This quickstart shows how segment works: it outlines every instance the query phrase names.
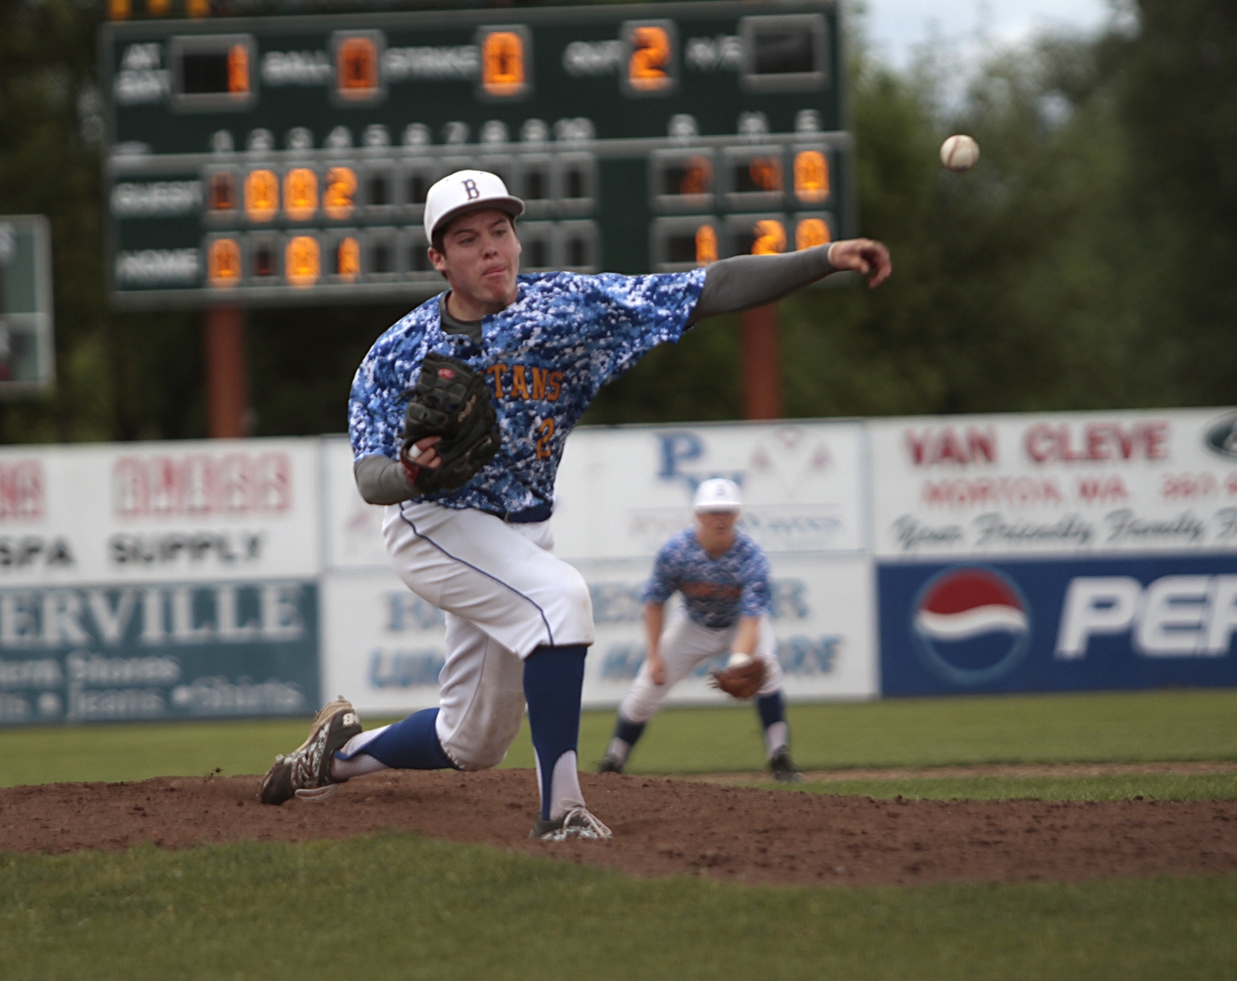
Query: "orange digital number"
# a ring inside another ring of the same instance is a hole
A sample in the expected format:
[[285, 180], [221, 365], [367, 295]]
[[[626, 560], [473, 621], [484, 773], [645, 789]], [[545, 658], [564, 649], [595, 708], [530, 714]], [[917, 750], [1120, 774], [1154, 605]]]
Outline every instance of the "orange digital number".
[[711, 225], [704, 224], [697, 229], [695, 237], [696, 255], [696, 263], [701, 266], [717, 261], [718, 257], [718, 247], [716, 231]]
[[484, 91], [489, 95], [499, 97], [508, 97], [522, 93], [525, 86], [525, 66], [523, 37], [513, 31], [497, 31], [487, 34], [482, 45], [482, 82]]
[[278, 179], [273, 171], [266, 169], [250, 171], [245, 180], [245, 209], [247, 217], [252, 221], [270, 221], [277, 214], [279, 203], [279, 194]]
[[237, 43], [228, 50], [227, 62], [228, 92], [236, 94], [244, 94], [250, 92], [249, 56], [248, 49], [244, 44]]
[[828, 225], [825, 220], [817, 218], [811, 218], [800, 221], [796, 229], [795, 241], [797, 251], [806, 249], [825, 244], [831, 242], [831, 235]]
[[749, 169], [750, 180], [755, 189], [766, 192], [774, 192], [782, 190], [782, 163], [777, 157], [757, 157], [750, 162]]
[[377, 93], [379, 87], [378, 58], [377, 47], [372, 39], [365, 37], [351, 37], [343, 40], [337, 48], [337, 90], [340, 96], [350, 99], [367, 99]]
[[285, 251], [285, 266], [287, 279], [290, 285], [298, 287], [312, 286], [318, 279], [320, 274], [320, 251], [317, 239], [312, 236], [302, 235], [290, 238]]
[[536, 428], [536, 432], [540, 434], [536, 444], [537, 459], [547, 459], [551, 457], [552, 453], [549, 443], [555, 433], [555, 423], [553, 418], [545, 418]]
[[210, 0], [186, 0], [186, 11], [189, 17], [194, 18], [202, 18], [206, 17], [211, 13], [210, 6]]
[[126, 20], [130, 18], [132, 11], [132, 7], [131, 0], [108, 0], [108, 15], [111, 20]]
[[628, 82], [631, 87], [643, 91], [659, 91], [669, 86], [672, 80], [668, 72], [671, 61], [671, 45], [667, 30], [658, 26], [636, 26], [631, 33], [632, 54], [629, 59]]
[[355, 171], [351, 167], [338, 166], [330, 168], [326, 176], [326, 188], [323, 198], [323, 209], [330, 218], [339, 220], [349, 218], [354, 211], [357, 182]]
[[284, 193], [285, 211], [288, 217], [295, 221], [304, 221], [313, 217], [318, 207], [318, 177], [312, 169], [301, 167], [289, 169], [284, 179]]
[[147, 0], [147, 10], [151, 17], [162, 17], [166, 15], [170, 9], [171, 5], [170, 0]]
[[237, 241], [229, 238], [222, 238], [212, 241], [208, 249], [207, 262], [208, 283], [213, 287], [225, 288], [237, 285], [241, 277], [241, 250]]
[[346, 282], [355, 282], [360, 273], [361, 257], [359, 242], [355, 237], [347, 236], [339, 242], [336, 253], [336, 265], [337, 275]]
[[800, 201], [818, 203], [823, 201], [829, 196], [830, 187], [828, 161], [822, 152], [815, 150], [797, 152], [794, 161], [794, 188], [797, 197]]
[[680, 186], [680, 193], [685, 195], [704, 194], [709, 192], [712, 184], [712, 170], [709, 161], [703, 157], [690, 157], [683, 168], [683, 176]]
[[784, 226], [780, 221], [771, 219], [757, 220], [753, 228], [754, 239], [751, 251], [752, 255], [772, 255], [784, 252], [787, 240]]
[[228, 172], [220, 172], [211, 175], [209, 182], [209, 195], [208, 206], [210, 211], [231, 211], [236, 209], [236, 197], [235, 178], [233, 174]]

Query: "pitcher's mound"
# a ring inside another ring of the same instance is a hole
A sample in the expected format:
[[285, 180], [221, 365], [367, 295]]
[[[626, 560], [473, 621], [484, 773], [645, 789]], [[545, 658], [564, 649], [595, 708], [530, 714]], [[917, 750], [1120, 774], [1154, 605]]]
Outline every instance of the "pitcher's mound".
[[394, 771], [353, 779], [325, 804], [294, 800], [276, 808], [256, 802], [257, 777], [159, 778], [139, 782], [51, 784], [0, 789], [0, 850], [51, 852], [122, 848], [147, 841], [171, 849], [244, 839], [294, 841], [342, 838], [391, 829], [484, 844], [614, 868], [638, 876], [689, 874], [772, 884], [905, 884], [947, 881], [1081, 880], [1101, 877], [1200, 874], [1237, 871], [1237, 801], [1187, 802], [903, 801], [749, 788], [653, 777], [581, 774], [581, 783], [591, 810], [615, 832], [612, 842], [544, 842], [527, 840], [537, 807], [535, 777], [529, 770], [493, 770], [477, 773]]

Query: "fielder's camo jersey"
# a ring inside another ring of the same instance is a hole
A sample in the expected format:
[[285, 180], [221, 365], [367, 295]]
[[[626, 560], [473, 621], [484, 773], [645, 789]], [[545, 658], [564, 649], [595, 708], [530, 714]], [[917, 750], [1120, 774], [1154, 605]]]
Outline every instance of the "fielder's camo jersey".
[[770, 567], [762, 550], [751, 538], [739, 531], [735, 531], [735, 540], [727, 551], [715, 559], [700, 546], [694, 528], [688, 528], [673, 537], [659, 550], [651, 577], [643, 594], [644, 602], [665, 603], [676, 590], [683, 594], [686, 611], [691, 621], [711, 629], [721, 629], [731, 626], [740, 616], [757, 617], [768, 615], [771, 611]]
[[518, 299], [499, 313], [483, 318], [481, 345], [465, 335], [443, 332], [437, 298], [425, 302], [394, 325], [376, 341], [354, 377], [349, 404], [349, 430], [354, 459], [379, 454], [398, 460], [405, 407], [425, 355], [430, 352], [454, 357], [487, 374], [504, 442], [497, 456], [460, 490], [425, 497], [450, 508], [475, 508], [497, 514], [512, 513], [552, 503], [555, 476], [567, 437], [604, 383], [620, 374], [658, 343], [679, 340], [698, 299], [706, 274], [702, 268], [683, 273], [631, 276], [608, 274], [587, 276], [568, 273], [520, 274]]

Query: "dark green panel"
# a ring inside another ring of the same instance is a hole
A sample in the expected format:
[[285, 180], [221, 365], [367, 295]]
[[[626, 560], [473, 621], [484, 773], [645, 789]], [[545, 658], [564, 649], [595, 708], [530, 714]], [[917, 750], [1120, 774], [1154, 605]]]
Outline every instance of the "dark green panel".
[[[828, 224], [834, 237], [852, 234], [855, 224], [839, 82], [840, 28], [834, 6], [817, 0], [763, 6], [727, 2], [141, 22], [105, 26], [100, 41], [111, 101], [111, 150], [106, 174], [112, 208], [109, 234], [114, 294], [121, 301], [208, 303], [214, 298], [253, 303], [412, 298], [440, 290], [441, 279], [417, 266], [421, 210], [410, 197], [414, 177], [424, 184], [462, 166], [497, 170], [530, 204], [523, 233], [549, 266], [637, 272], [682, 266], [682, 245], [667, 247], [664, 235], [687, 236], [694, 217], [716, 229], [716, 255], [750, 247], [757, 221], [780, 223], [763, 241], [794, 247], [800, 220]], [[270, 214], [210, 210], [214, 173], [232, 171], [236, 202], [243, 206], [246, 177], [269, 169], [277, 182], [280, 205]], [[829, 162], [829, 195], [822, 201], [794, 193], [795, 153], [820, 151]], [[677, 154], [713, 179], [709, 195], [659, 195], [671, 183], [657, 163]], [[292, 238], [312, 238], [323, 265], [310, 287], [289, 286], [282, 269]], [[219, 236], [234, 238], [242, 277], [226, 288], [209, 285], [207, 248]], [[285, 207], [283, 180], [292, 167], [311, 170], [320, 195], [302, 218]], [[362, 255], [361, 273], [344, 281], [328, 275], [326, 258], [350, 235]], [[321, 196], [330, 174], [358, 180], [355, 208], [331, 214]], [[256, 276], [258, 251], [279, 255], [271, 276]], [[341, 76], [359, 81], [360, 89], [338, 85]], [[365, 204], [371, 187], [382, 204]]]

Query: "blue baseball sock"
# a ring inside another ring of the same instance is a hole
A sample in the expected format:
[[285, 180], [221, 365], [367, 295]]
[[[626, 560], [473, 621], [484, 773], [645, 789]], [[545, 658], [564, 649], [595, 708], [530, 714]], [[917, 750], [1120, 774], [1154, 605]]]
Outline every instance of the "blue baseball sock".
[[560, 787], [557, 798], [554, 793], [554, 779], [557, 762], [567, 753], [571, 753], [573, 761], [577, 752], [586, 645], [541, 646], [525, 659], [523, 680], [532, 740], [538, 761], [541, 786], [541, 818], [546, 821], [563, 798], [580, 798], [577, 778], [574, 782], [575, 766], [565, 777], [569, 786]]
[[644, 732], [647, 722], [633, 722], [618, 714], [613, 737], [627, 743], [629, 747], [633, 747]]
[[770, 694], [757, 697], [757, 708], [763, 729], [767, 729], [775, 723], [784, 722], [784, 703], [781, 689]]
[[360, 752], [372, 756], [389, 768], [416, 769], [456, 769], [455, 765], [445, 753], [436, 732], [435, 724], [439, 709], [433, 708], [420, 711], [388, 727], [376, 737], [367, 743]]
[[771, 758], [780, 751], [787, 748], [789, 739], [789, 731], [784, 714], [785, 701], [783, 691], [779, 690], [757, 698], [757, 708], [764, 732], [767, 756]]

